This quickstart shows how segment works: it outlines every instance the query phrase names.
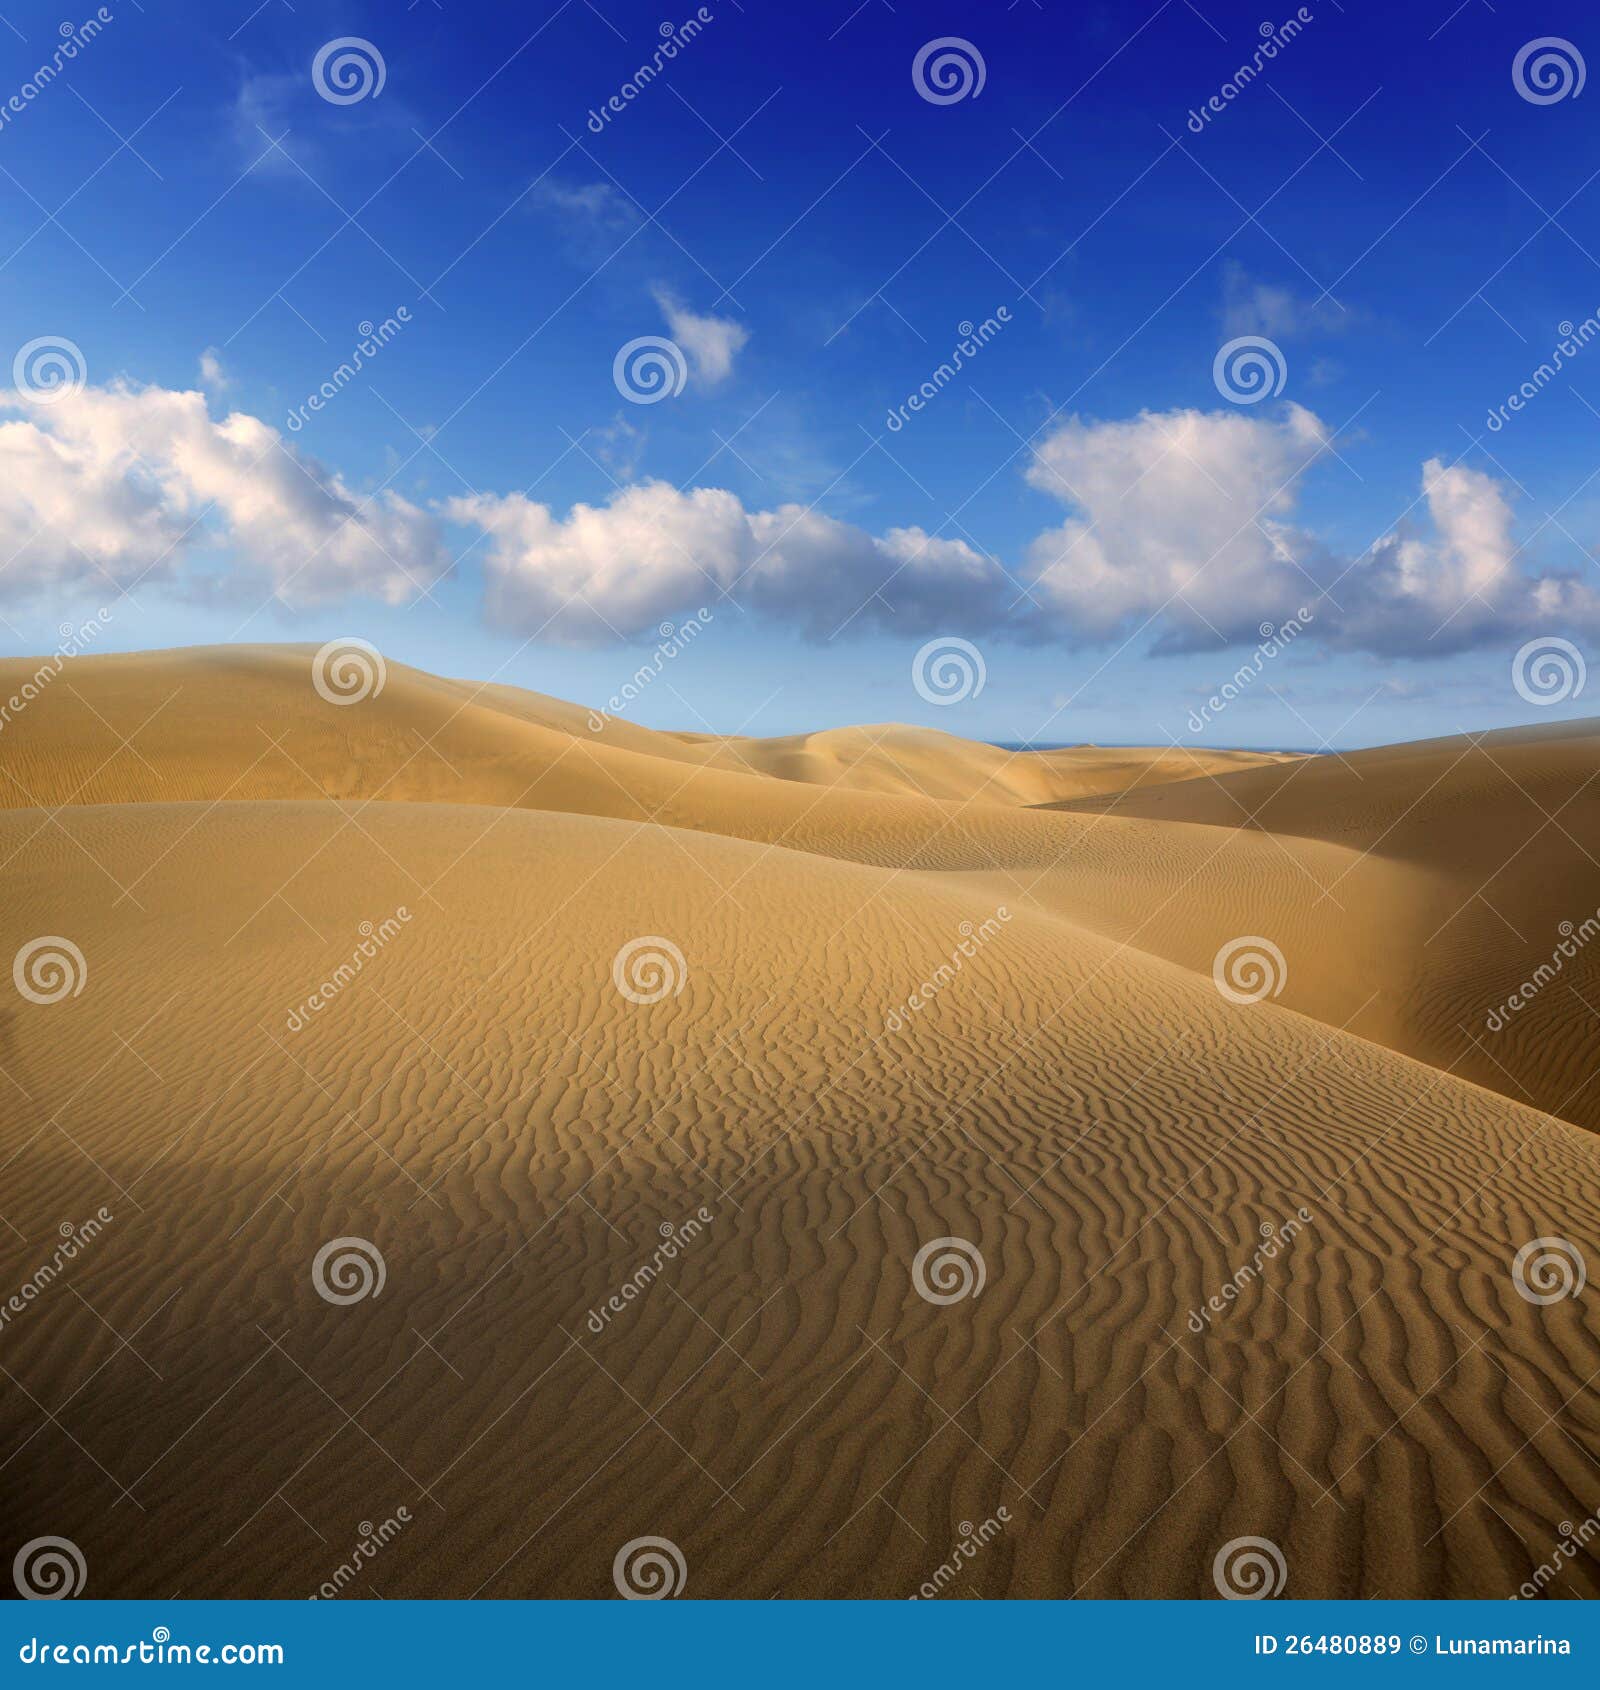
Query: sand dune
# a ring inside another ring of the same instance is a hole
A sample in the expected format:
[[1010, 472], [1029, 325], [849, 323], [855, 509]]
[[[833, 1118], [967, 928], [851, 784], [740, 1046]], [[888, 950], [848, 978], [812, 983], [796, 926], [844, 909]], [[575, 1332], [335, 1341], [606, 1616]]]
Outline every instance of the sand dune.
[[[1006, 804], [1040, 804], [1285, 761], [1272, 753], [1080, 748], [1021, 756], [938, 732], [888, 724], [767, 740], [660, 732], [521, 689], [452, 681], [389, 663], [381, 687], [354, 706], [322, 697], [312, 685], [312, 647], [244, 647], [83, 658], [27, 705], [28, 732], [4, 762], [3, 803], [9, 807], [79, 803], [322, 796], [503, 804], [633, 816], [658, 805], [690, 781], [691, 805], [761, 793], [763, 802], [797, 815], [816, 796], [775, 794], [766, 777], [849, 792]], [[17, 693], [39, 665], [16, 659], [0, 661], [0, 696]], [[762, 786], [716, 779], [721, 774], [760, 775]]]
[[1286, 761], [1278, 754], [1157, 748], [1110, 749], [1079, 747], [1020, 755], [937, 731], [890, 723], [774, 739], [723, 741], [741, 767], [783, 779], [877, 793], [1011, 804], [1039, 805]]
[[[656, 734], [548, 700], [391, 669], [379, 697], [338, 708], [311, 692], [304, 649], [78, 660], [0, 734], [8, 951], [59, 934], [82, 952], [83, 990], [41, 1003], [16, 993], [0, 1020], [1, 1271], [20, 1286], [86, 1216], [113, 1217], [0, 1333], [0, 1483], [14, 1536], [67, 1535], [86, 1552], [93, 1595], [311, 1595], [373, 1524], [408, 1515], [349, 1595], [606, 1596], [619, 1548], [646, 1535], [678, 1545], [694, 1596], [909, 1596], [981, 1522], [1004, 1522], [945, 1590], [954, 1596], [1214, 1596], [1213, 1557], [1235, 1537], [1271, 1539], [1297, 1596], [1510, 1595], [1592, 1505], [1600, 1326], [1592, 1294], [1536, 1305], [1518, 1292], [1510, 1259], [1530, 1239], [1560, 1236], [1600, 1263], [1600, 1142], [1553, 1095], [1593, 1066], [1585, 951], [1479, 1054], [1450, 1026], [1542, 956], [1546, 919], [1582, 919], [1590, 770], [1600, 771], [1591, 730], [1281, 762], [1223, 758], [1181, 783], [1171, 753], [1045, 753], [1037, 765], [912, 729], [854, 730], [767, 742]], [[1288, 965], [1282, 996], [1240, 1005], [1212, 983], [1216, 947], [1245, 933], [1273, 938]], [[313, 1284], [316, 1255], [334, 1239], [366, 1240], [384, 1264], [378, 1296], [332, 1303]], [[965, 1239], [984, 1272], [978, 1295], [930, 1302], [919, 1250]], [[1555, 1594], [1600, 1595], [1594, 1562], [1577, 1561]]]
[[[652, 821], [892, 867], [996, 871], [992, 893], [1030, 902], [1204, 973], [1221, 946], [1241, 933], [1263, 933], [1289, 960], [1282, 1003], [1585, 1125], [1600, 1127], [1600, 1088], [1586, 1084], [1600, 1050], [1600, 948], [1567, 959], [1556, 985], [1495, 1029], [1489, 1018], [1562, 944], [1561, 922], [1579, 926], [1600, 908], [1591, 880], [1600, 855], [1600, 742], [1583, 723], [1307, 759], [1248, 753], [1079, 749], [1017, 756], [936, 732], [886, 725], [764, 741], [661, 733], [520, 689], [449, 681], [391, 664], [381, 691], [354, 706], [329, 703], [311, 685], [312, 648], [260, 646], [83, 659], [31, 704], [0, 758], [0, 796], [11, 805], [327, 798], [484, 804]], [[15, 690], [34, 665], [0, 663], [0, 690]]]
[[[1076, 857], [1063, 897], [1109, 932], [1140, 928], [1139, 944], [1199, 968], [1250, 914], [1237, 892], [1261, 915], [1253, 930], [1276, 938], [1289, 960], [1284, 1002], [1592, 1128], [1600, 1128], [1600, 1089], [1589, 1083], [1600, 1056], [1600, 910], [1600, 727], [1588, 722], [1381, 748], [1072, 802], [1074, 811], [1155, 824], [1172, 860], [1160, 878], [1142, 874], [1134, 890], [1118, 874], [1115, 846]], [[1185, 893], [1153, 917], [1149, 891], [1175, 885], [1204, 863]], [[1530, 981], [1539, 984], [1520, 1006], [1506, 1007]]]

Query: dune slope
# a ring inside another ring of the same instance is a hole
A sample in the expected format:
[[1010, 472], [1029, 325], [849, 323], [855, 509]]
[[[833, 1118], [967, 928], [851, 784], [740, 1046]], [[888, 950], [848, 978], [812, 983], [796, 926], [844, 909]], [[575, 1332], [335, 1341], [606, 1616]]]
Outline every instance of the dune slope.
[[[1588, 1083], [1600, 1053], [1600, 949], [1560, 958], [1559, 979], [1509, 1015], [1499, 1013], [1522, 984], [1550, 968], [1570, 929], [1599, 918], [1600, 738], [1582, 724], [1312, 758], [1226, 753], [1079, 750], [1015, 755], [934, 732], [887, 725], [766, 741], [656, 732], [520, 689], [449, 681], [390, 664], [382, 689], [354, 704], [332, 703], [313, 687], [311, 648], [254, 647], [77, 659], [0, 738], [0, 801], [28, 808], [104, 802], [331, 798], [476, 804], [647, 820], [890, 867], [992, 871], [997, 890], [1204, 973], [1222, 947], [1244, 934], [1266, 937], [1285, 954], [1281, 1002], [1580, 1123], [1600, 1128], [1600, 1088]], [[0, 665], [0, 687], [19, 688], [32, 664]]]
[[[1593, 1292], [1534, 1301], [1512, 1258], [1537, 1239], [1600, 1263], [1600, 1138], [1586, 1128], [1599, 994], [1584, 945], [1490, 1038], [1480, 1021], [1593, 889], [1589, 784], [1600, 758], [1592, 727], [1316, 759], [1191, 762], [1158, 752], [1007, 754], [893, 726], [766, 742], [657, 733], [511, 688], [476, 688], [391, 666], [380, 695], [333, 706], [308, 685], [309, 649], [78, 659], [0, 730], [2, 954], [18, 958], [0, 1041], [0, 1491], [16, 1537], [67, 1535], [86, 1552], [93, 1595], [311, 1595], [379, 1523], [389, 1541], [342, 1591], [354, 1595], [611, 1596], [615, 1554], [640, 1536], [671, 1539], [697, 1596], [909, 1596], [985, 1521], [1000, 1527], [941, 1594], [1213, 1597], [1216, 1554], [1240, 1536], [1277, 1545], [1292, 1596], [1510, 1595], [1593, 1504], [1600, 1328]], [[1256, 934], [1282, 953], [1278, 996], [1236, 1003], [1212, 979], [1217, 947]], [[1600, 1595], [1594, 1563], [1576, 1561], [1555, 1594]]]
[[1592, 1128], [1600, 1130], [1600, 1088], [1590, 1083], [1600, 1060], [1600, 875], [1600, 728], [1589, 722], [1512, 730], [1317, 758], [1069, 802], [1071, 813], [1154, 827], [1166, 860], [1160, 870], [1126, 878], [1116, 830], [1095, 848], [1077, 847], [1055, 894], [1082, 919], [1200, 969], [1239, 931], [1272, 937], [1286, 955], [1284, 1002]]
[[[70, 924], [87, 966], [82, 994], [7, 1013], [6, 1259], [16, 1280], [66, 1219], [114, 1215], [68, 1276], [7, 1330], [2, 1483], [17, 1531], [71, 1535], [105, 1595], [309, 1594], [373, 1520], [412, 1515], [363, 1580], [382, 1595], [605, 1595], [616, 1549], [645, 1534], [680, 1545], [696, 1595], [909, 1595], [975, 1520], [1011, 1521], [963, 1575], [970, 1595], [1209, 1595], [1214, 1554], [1235, 1535], [1269, 1536], [1285, 1553], [1293, 1594], [1503, 1594], [1586, 1502], [1600, 1431], [1590, 1397], [1561, 1403], [1600, 1363], [1592, 1300], [1533, 1307], [1512, 1286], [1508, 1243], [1557, 1229], [1600, 1251], [1600, 1147], [1588, 1134], [1269, 1004], [1234, 1007], [1190, 973], [1038, 912], [997, 917], [959, 876], [917, 876], [603, 819], [392, 803], [352, 824], [336, 804], [79, 807], [11, 868], [7, 941]], [[379, 1296], [336, 1305], [313, 1287], [316, 1252], [334, 1238], [369, 1240], [386, 1268]], [[918, 1249], [954, 1236], [982, 1254], [982, 1293], [941, 1305], [917, 1294]], [[678, 992], [634, 1003], [613, 982], [616, 952], [647, 933], [679, 947]], [[1195, 1330], [1191, 1316], [1297, 1214], [1309, 1218], [1237, 1302]], [[589, 1319], [691, 1217], [702, 1227], [620, 1313]], [[920, 1011], [905, 1008], [968, 922], [976, 951]], [[387, 937], [316, 1013], [295, 1014], [358, 948], [363, 920]], [[94, 862], [139, 874], [139, 906], [121, 898]]]

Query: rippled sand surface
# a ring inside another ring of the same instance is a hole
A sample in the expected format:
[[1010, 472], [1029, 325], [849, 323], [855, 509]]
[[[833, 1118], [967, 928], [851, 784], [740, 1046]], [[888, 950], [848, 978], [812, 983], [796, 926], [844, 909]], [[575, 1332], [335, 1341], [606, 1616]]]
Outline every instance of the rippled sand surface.
[[[1598, 1505], [1600, 1312], [1576, 1264], [1600, 1268], [1598, 968], [1579, 925], [1600, 905], [1599, 740], [1588, 726], [1305, 760], [1116, 750], [1010, 755], [918, 729], [862, 728], [770, 742], [658, 734], [545, 698], [389, 668], [381, 693], [335, 705], [312, 689], [308, 649], [78, 659], [0, 738], [4, 953], [19, 965], [0, 1017], [0, 1482], [11, 1539], [70, 1538], [97, 1596], [470, 1596], [614, 1596], [617, 1554], [643, 1537], [671, 1543], [688, 1596], [1127, 1596], [1217, 1596], [1219, 1556], [1241, 1537], [1265, 1540], [1291, 1596], [1509, 1596]], [[1600, 1595], [1600, 1564], [1580, 1554], [1550, 1593]], [[1495, 1014], [1564, 941], [1572, 954], [1510, 1015]]]

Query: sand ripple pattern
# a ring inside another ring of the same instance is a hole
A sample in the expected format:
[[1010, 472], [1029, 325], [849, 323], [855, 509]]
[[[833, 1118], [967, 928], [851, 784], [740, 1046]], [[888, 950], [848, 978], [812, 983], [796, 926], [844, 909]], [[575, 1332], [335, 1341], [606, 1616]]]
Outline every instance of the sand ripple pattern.
[[[1217, 1554], [1240, 1539], [1276, 1547], [1294, 1596], [1508, 1596], [1593, 1503], [1600, 1312], [1591, 1289], [1539, 1305], [1519, 1293], [1510, 1259], [1521, 1243], [1555, 1237], [1600, 1260], [1600, 1146], [1577, 1127], [1267, 998], [1241, 1010], [1208, 977], [1215, 946], [1256, 926], [1178, 935], [1196, 960], [1174, 961], [1063, 913], [1073, 864], [1036, 842], [1075, 840], [1089, 863], [1112, 819], [1034, 815], [1009, 837], [985, 813], [961, 848], [1010, 837], [1008, 861], [1058, 866], [997, 937], [892, 1035], [887, 1017], [1017, 878], [1002, 862], [940, 867], [947, 835], [914, 846], [929, 873], [625, 819], [403, 801], [348, 808], [307, 800], [73, 807], [40, 834], [32, 811], [0, 815], [12, 951], [70, 907], [93, 987], [49, 1007], [4, 1010], [0, 1156], [8, 1165], [4, 1270], [13, 1286], [35, 1275], [64, 1218], [115, 1217], [5, 1326], [6, 1367], [25, 1388], [0, 1396], [0, 1485], [17, 1540], [63, 1536], [86, 1556], [96, 1596], [306, 1596], [328, 1576], [328, 1545], [405, 1505], [414, 1519], [365, 1571], [361, 1596], [612, 1596], [618, 1552], [649, 1539], [677, 1548], [692, 1596], [907, 1596], [970, 1522], [1010, 1517], [963, 1574], [981, 1596], [1217, 1596]], [[285, 1022], [369, 922], [404, 903], [414, 917], [364, 973], [296, 1034]], [[612, 959], [640, 935], [670, 935], [692, 961], [679, 990], [641, 1007], [615, 989]], [[386, 1269], [380, 1295], [330, 1303], [308, 1267], [330, 1240], [370, 1244]], [[982, 1257], [975, 1295], [931, 1301], [919, 1287], [918, 1252], [955, 1239]], [[1594, 1563], [1573, 1561], [1562, 1594], [1600, 1595]], [[892, 813], [877, 836], [886, 855], [908, 839]]]

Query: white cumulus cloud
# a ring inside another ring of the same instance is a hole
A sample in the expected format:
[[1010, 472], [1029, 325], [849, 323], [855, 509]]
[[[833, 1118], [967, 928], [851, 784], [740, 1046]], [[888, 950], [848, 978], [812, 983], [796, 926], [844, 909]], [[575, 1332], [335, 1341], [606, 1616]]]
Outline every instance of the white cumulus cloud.
[[1289, 403], [1279, 415], [1170, 411], [1105, 423], [1069, 419], [1037, 445], [1028, 480], [1070, 506], [1069, 520], [1035, 538], [1026, 553], [1036, 611], [1033, 633], [1083, 644], [1134, 637], [1158, 653], [1254, 642], [1260, 628], [1311, 608], [1317, 639], [1381, 655], [1432, 656], [1529, 633], [1600, 630], [1600, 594], [1573, 574], [1535, 573], [1521, 561], [1506, 484], [1481, 471], [1431, 458], [1423, 467], [1419, 509], [1358, 557], [1339, 556], [1297, 517], [1303, 481], [1328, 454], [1329, 431], [1313, 413]]
[[932, 631], [953, 617], [958, 625], [991, 624], [1003, 599], [1004, 572], [964, 542], [935, 538], [916, 528], [896, 528], [879, 537], [796, 504], [749, 512], [734, 493], [705, 487], [683, 493], [665, 482], [645, 481], [618, 491], [605, 505], [576, 504], [565, 517], [521, 494], [456, 497], [446, 507], [452, 519], [482, 529], [490, 538], [486, 564], [490, 615], [497, 623], [581, 644], [641, 634], [665, 619], [701, 605], [716, 606], [727, 593], [745, 608], [782, 617], [797, 629], [821, 638], [860, 619], [910, 635]]
[[487, 611], [498, 626], [575, 644], [634, 638], [702, 606], [733, 604], [807, 638], [872, 627], [907, 638], [1009, 636], [1071, 644], [1124, 642], [1161, 652], [1255, 643], [1261, 626], [1313, 609], [1310, 639], [1366, 653], [1430, 656], [1541, 633], [1600, 638], [1600, 594], [1581, 574], [1540, 571], [1523, 551], [1508, 485], [1478, 468], [1428, 459], [1412, 510], [1359, 556], [1335, 552], [1300, 513], [1303, 485], [1330, 458], [1330, 432], [1313, 413], [1291, 404], [1270, 412], [1173, 410], [1108, 421], [1068, 418], [1037, 441], [1025, 477], [1066, 508], [1062, 521], [1027, 543], [1015, 577], [969, 542], [907, 525], [870, 531], [794, 502], [752, 510], [731, 490], [635, 480], [601, 503], [559, 510], [521, 494], [479, 493], [424, 507], [387, 488], [367, 495], [247, 412], [213, 416], [203, 393], [117, 383], [74, 390], [0, 392], [0, 603], [163, 580], [184, 590], [272, 592], [289, 607], [365, 598], [407, 603], [447, 572], [446, 521], [480, 535]]
[[1600, 597], [1589, 582], [1572, 573], [1527, 574], [1520, 566], [1511, 504], [1506, 485], [1485, 472], [1433, 458], [1423, 465], [1420, 489], [1432, 532], [1410, 517], [1373, 546], [1331, 590], [1343, 609], [1329, 631], [1339, 643], [1372, 651], [1425, 656], [1450, 652], [1490, 641], [1567, 629], [1583, 633], [1600, 629]]
[[1198, 411], [1144, 412], [1127, 421], [1089, 422], [1071, 417], [1038, 444], [1026, 478], [1073, 508], [1068, 521], [1038, 536], [1027, 549], [1027, 573], [1035, 578], [1033, 593], [1052, 634], [1083, 643], [1125, 636], [1150, 623], [1158, 649], [1181, 649], [1251, 636], [1264, 619], [1289, 615], [1315, 591], [1319, 547], [1290, 521], [1301, 477], [1326, 451], [1327, 430], [1312, 413], [1290, 404], [1280, 419]]
[[12, 560], [0, 574], [0, 594], [8, 597], [92, 580], [123, 586], [149, 575], [172, 576], [183, 556], [206, 545], [226, 548], [237, 570], [296, 606], [367, 594], [398, 604], [438, 578], [448, 566], [435, 518], [394, 491], [363, 497], [339, 475], [289, 446], [275, 428], [241, 411], [213, 420], [202, 393], [118, 384], [42, 399], [19, 390], [0, 393], [0, 474], [0, 557]]

